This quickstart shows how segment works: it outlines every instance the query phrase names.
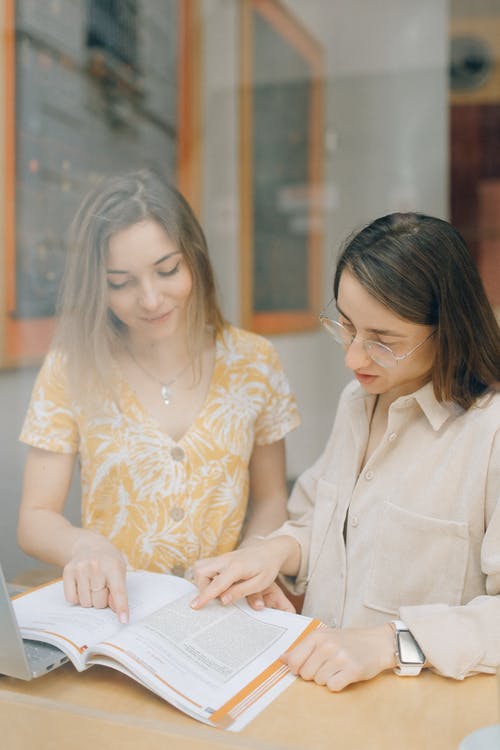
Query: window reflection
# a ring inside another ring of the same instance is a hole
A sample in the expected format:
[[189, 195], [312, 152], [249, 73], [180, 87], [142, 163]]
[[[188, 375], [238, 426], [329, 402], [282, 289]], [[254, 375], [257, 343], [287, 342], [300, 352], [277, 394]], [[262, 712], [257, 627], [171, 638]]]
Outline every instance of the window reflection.
[[500, 3], [482, 0], [454, 0], [451, 5], [450, 32], [450, 204], [451, 220], [462, 232], [477, 262], [489, 298], [500, 317]]
[[178, 3], [173, 0], [139, 3], [135, 0], [89, 0], [85, 2], [39, 2], [35, 0], [20, 0], [16, 4], [16, 45], [15, 49], [16, 81], [16, 246], [15, 307], [11, 314], [17, 319], [49, 317], [54, 314], [55, 295], [63, 266], [64, 240], [68, 226], [83, 194], [105, 174], [147, 165], [154, 166], [176, 182], [178, 140], [177, 117], [178, 36], [177, 31]]

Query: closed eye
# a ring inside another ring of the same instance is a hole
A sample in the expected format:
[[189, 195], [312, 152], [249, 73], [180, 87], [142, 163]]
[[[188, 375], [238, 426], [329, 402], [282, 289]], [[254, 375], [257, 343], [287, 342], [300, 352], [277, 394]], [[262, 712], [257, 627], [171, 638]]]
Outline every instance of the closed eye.
[[377, 339], [373, 338], [373, 339], [366, 340], [366, 343], [369, 343], [381, 345], [386, 347], [392, 350], [393, 344], [388, 343], [379, 339]]
[[339, 323], [347, 330], [355, 336], [356, 330], [350, 321], [345, 318], [343, 317], [345, 316], [340, 315], [339, 318]]
[[[169, 268], [156, 268], [156, 272], [160, 278], [170, 277], [178, 273], [180, 266], [181, 261], [180, 258], [173, 267]], [[135, 283], [135, 278], [128, 278], [123, 281], [118, 283], [111, 281], [108, 276], [107, 283], [109, 289], [115, 290], [119, 290], [131, 285]]]
[[[400, 342], [386, 341], [381, 338], [375, 334], [372, 333], [369, 338], [363, 339], [370, 343], [381, 344], [391, 349]], [[357, 335], [356, 329], [352, 323], [342, 315], [339, 315], [339, 321], [349, 334], [351, 334], [353, 337]]]
[[130, 283], [130, 279], [120, 283], [111, 282], [108, 278], [107, 282], [108, 288], [115, 290], [123, 289], [125, 287]]
[[179, 270], [181, 260], [178, 260], [174, 267], [170, 269], [166, 270], [161, 269], [157, 269], [158, 275], [161, 277], [167, 277], [175, 275]]

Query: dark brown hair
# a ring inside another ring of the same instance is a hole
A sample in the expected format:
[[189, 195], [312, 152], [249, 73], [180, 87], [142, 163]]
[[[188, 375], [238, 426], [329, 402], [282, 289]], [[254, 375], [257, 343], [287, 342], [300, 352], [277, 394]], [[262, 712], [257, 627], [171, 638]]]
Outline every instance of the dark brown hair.
[[370, 294], [401, 318], [412, 322], [436, 327], [436, 353], [432, 373], [432, 380], [436, 397], [439, 401], [454, 401], [467, 410], [481, 394], [498, 384], [500, 377], [500, 331], [491, 306], [487, 298], [476, 267], [465, 243], [457, 229], [444, 220], [417, 213], [396, 213], [379, 218], [349, 239], [338, 261], [334, 281], [334, 294], [337, 299], [340, 277], [344, 269], [348, 269]]

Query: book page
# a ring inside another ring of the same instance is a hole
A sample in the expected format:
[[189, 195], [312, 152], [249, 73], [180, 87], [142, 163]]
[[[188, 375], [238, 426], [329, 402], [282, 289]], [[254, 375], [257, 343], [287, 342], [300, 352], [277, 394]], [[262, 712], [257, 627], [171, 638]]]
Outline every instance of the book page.
[[211, 685], [221, 685], [236, 675], [286, 633], [286, 627], [271, 623], [259, 621], [244, 609], [237, 606], [227, 608], [220, 606], [216, 601], [211, 603], [201, 610], [194, 611], [188, 606], [192, 597], [188, 596], [171, 602], [147, 617], [141, 623], [141, 628], [167, 641], [174, 650], [182, 659], [186, 657], [189, 668], [197, 678]]
[[57, 646], [66, 653], [80, 671], [86, 667], [86, 655], [89, 648], [104, 639], [140, 620], [163, 604], [189, 591], [194, 595], [195, 587], [183, 579], [161, 574], [139, 571], [127, 573], [127, 591], [129, 600], [130, 620], [128, 625], [121, 625], [115, 613], [109, 608], [104, 609], [86, 608], [70, 604], [65, 600], [62, 581], [58, 581], [23, 594], [13, 600], [14, 611], [23, 637], [41, 640]]
[[[273, 697], [278, 685], [281, 691], [292, 679], [288, 670], [279, 660], [279, 656], [311, 626], [310, 618], [268, 609], [256, 612], [245, 603], [224, 607], [217, 601], [211, 602], [201, 610], [193, 611], [189, 605], [193, 595], [189, 594], [163, 606], [133, 626], [123, 630], [95, 648], [89, 658], [92, 663], [105, 663], [111, 666], [114, 659], [140, 682], [183, 710], [204, 721], [235, 729], [245, 725], [247, 718], [238, 714], [248, 712], [249, 718], [253, 715], [251, 711], [259, 703], [259, 711]], [[223, 710], [224, 706], [234, 700], [241, 692], [242, 696], [231, 709]]]

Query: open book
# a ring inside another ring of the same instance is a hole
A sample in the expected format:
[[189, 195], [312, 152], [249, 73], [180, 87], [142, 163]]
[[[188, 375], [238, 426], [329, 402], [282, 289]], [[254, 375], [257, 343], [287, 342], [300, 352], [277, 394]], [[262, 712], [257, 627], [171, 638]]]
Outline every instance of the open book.
[[130, 623], [122, 626], [110, 609], [85, 608], [68, 604], [64, 598], [62, 581], [57, 581], [16, 597], [13, 606], [23, 637], [53, 644], [65, 652], [78, 670], [82, 671], [94, 664], [109, 666], [126, 674], [190, 716], [211, 725], [238, 732], [293, 681], [294, 677], [279, 659], [280, 655], [321, 624], [316, 620], [271, 609], [255, 612], [244, 601], [226, 607], [215, 601], [194, 612], [189, 604], [197, 592], [196, 586], [184, 579], [168, 575], [141, 571], [126, 574], [130, 611]]

